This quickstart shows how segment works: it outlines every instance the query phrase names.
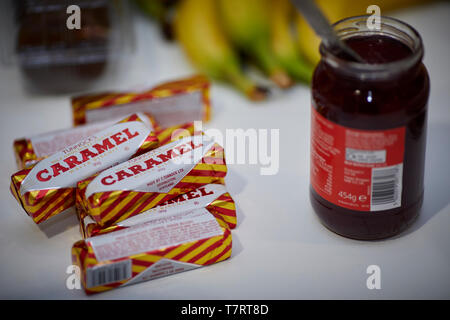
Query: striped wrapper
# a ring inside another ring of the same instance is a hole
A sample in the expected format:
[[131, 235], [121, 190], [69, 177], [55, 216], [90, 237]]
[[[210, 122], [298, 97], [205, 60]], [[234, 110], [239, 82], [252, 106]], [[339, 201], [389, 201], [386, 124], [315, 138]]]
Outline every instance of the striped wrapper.
[[[166, 127], [189, 121], [201, 120], [206, 121], [210, 120], [211, 114], [211, 106], [209, 94], [210, 82], [205, 76], [199, 75], [175, 81], [164, 83], [146, 91], [139, 91], [109, 92], [72, 97], [72, 108], [74, 125], [78, 125], [98, 120], [96, 118], [106, 119], [112, 116], [122, 116], [132, 112], [146, 112], [153, 115], [161, 126]], [[161, 103], [174, 97], [178, 97], [177, 103], [169, 102], [161, 108], [158, 108]], [[174, 109], [175, 104], [181, 107], [191, 105], [192, 109], [188, 109], [184, 112], [179, 109]], [[90, 119], [88, 114], [94, 112], [98, 115], [94, 120]], [[198, 93], [194, 101], [189, 100], [192, 95]], [[131, 107], [133, 111], [130, 111], [122, 107]], [[118, 109], [112, 107], [120, 107], [124, 111]]]
[[165, 128], [161, 128], [155, 132], [156, 135], [161, 146], [165, 145], [179, 139], [183, 137], [190, 136], [196, 134], [194, 124], [192, 121], [187, 123], [181, 124]]
[[141, 222], [150, 217], [154, 213], [164, 212], [168, 214], [172, 212], [182, 212], [197, 208], [204, 208], [217, 218], [222, 220], [227, 224], [230, 229], [234, 229], [237, 223], [236, 212], [236, 206], [234, 200], [223, 185], [206, 185], [188, 193], [180, 195], [173, 199], [140, 214], [136, 215], [137, 219], [127, 219], [120, 223], [103, 228], [92, 221], [88, 215], [82, 209], [77, 207], [77, 214], [80, 224], [80, 231], [83, 237], [86, 238], [124, 229]]
[[[100, 260], [91, 241], [98, 240], [105, 242], [105, 237], [117, 236], [114, 240], [114, 248], [123, 244], [125, 253], [130, 247], [121, 236], [123, 232], [127, 232], [125, 237], [129, 240], [134, 228], [142, 234], [142, 225], [135, 226], [122, 230], [79, 241], [74, 244], [71, 251], [73, 264], [78, 266], [81, 272], [80, 277], [86, 293], [90, 294], [102, 292], [122, 286], [150, 280], [175, 273], [213, 264], [227, 259], [231, 256], [232, 248], [232, 235], [228, 226], [223, 220], [216, 219], [219, 232], [211, 236], [201, 237], [176, 244], [159, 246], [150, 250], [144, 248], [142, 252], [134, 252], [130, 255], [122, 256], [118, 258], [104, 259]], [[138, 238], [134, 240], [142, 247], [146, 247]], [[184, 233], [177, 226], [174, 233]], [[152, 237], [151, 233], [144, 238], [147, 240]]]
[[[123, 181], [119, 181], [123, 187], [115, 186], [106, 191], [97, 189], [102, 189], [100, 182], [107, 178], [109, 174], [115, 174], [116, 171], [123, 172], [127, 167], [140, 166], [147, 161], [163, 154], [170, 154], [181, 141], [191, 141], [197, 136], [192, 136], [173, 142], [141, 156], [92, 176], [78, 183], [77, 194], [77, 209], [83, 211], [88, 215], [102, 228], [112, 225], [162, 204], [180, 195], [191, 191], [208, 184], [225, 184], [224, 180], [227, 170], [223, 148], [216, 143], [212, 143], [203, 154], [202, 158], [193, 164], [191, 169], [166, 192], [142, 191], [141, 186], [162, 177], [161, 173], [153, 171], [156, 168], [166, 167], [165, 174], [179, 170], [182, 166], [169, 160], [152, 168], [148, 176], [146, 171]], [[88, 187], [91, 191], [91, 195], [87, 195]], [[89, 186], [95, 182], [95, 186]], [[136, 181], [138, 175], [140, 180]]]
[[14, 141], [13, 145], [13, 149], [15, 156], [16, 162], [19, 169], [22, 169], [30, 166], [39, 161], [45, 157], [38, 157], [35, 152], [31, 140], [25, 138], [23, 139], [19, 139]]
[[[111, 165], [102, 166], [106, 164], [99, 165], [94, 162], [93, 158], [74, 167], [65, 169], [62, 173], [58, 172], [58, 178], [64, 177], [64, 184], [50, 182], [42, 183], [40, 187], [29, 187], [25, 182], [36, 178], [39, 174], [39, 170], [46, 167], [50, 167], [56, 163], [60, 163], [62, 158], [65, 157], [62, 150], [37, 163], [28, 168], [19, 171], [12, 175], [10, 189], [13, 195], [33, 221], [38, 224], [74, 206], [76, 202], [76, 185], [78, 181], [87, 178], [81, 174], [88, 168], [89, 172], [88, 176], [95, 172], [102, 170]], [[117, 162], [115, 159], [122, 161], [135, 157], [154, 149], [159, 146], [159, 142], [155, 133], [146, 127], [149, 133], [135, 150], [127, 149], [120, 154], [113, 150], [108, 150], [104, 153], [109, 160]], [[126, 123], [130, 123], [129, 127], [136, 123], [143, 123], [138, 114], [133, 114], [114, 125], [98, 133], [99, 136], [106, 132]], [[85, 148], [84, 141], [89, 141], [93, 136], [87, 138], [81, 142], [67, 148], [71, 148], [71, 154], [76, 154], [77, 150]], [[128, 148], [126, 142], [120, 145]], [[44, 169], [48, 170], [46, 174], [51, 173], [51, 169]], [[81, 144], [81, 148], [77, 146]], [[21, 190], [23, 186], [25, 190]]]
[[[115, 123], [114, 121], [103, 121], [90, 124], [83, 125], [72, 128], [48, 132], [31, 137], [27, 137], [15, 140], [13, 144], [13, 148], [17, 164], [19, 169], [23, 169], [31, 166], [39, 161], [64, 148], [69, 145], [71, 145]], [[165, 138], [164, 133], [168, 131], [170, 128], [164, 130], [160, 128], [153, 117], [148, 114], [141, 114], [148, 119], [148, 125], [155, 131], [155, 135], [158, 131]], [[35, 147], [36, 141], [45, 141], [40, 144], [45, 144], [45, 148], [39, 147], [39, 142]]]

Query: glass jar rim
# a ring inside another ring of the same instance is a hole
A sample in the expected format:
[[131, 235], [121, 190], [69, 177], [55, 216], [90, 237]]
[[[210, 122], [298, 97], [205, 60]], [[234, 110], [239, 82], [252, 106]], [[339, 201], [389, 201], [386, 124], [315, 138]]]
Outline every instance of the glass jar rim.
[[323, 60], [328, 64], [351, 76], [363, 79], [376, 79], [388, 77], [398, 74], [409, 69], [422, 60], [424, 53], [423, 44], [420, 34], [410, 25], [396, 18], [385, 16], [380, 16], [380, 30], [371, 30], [367, 25], [367, 19], [373, 15], [359, 15], [345, 18], [335, 22], [332, 26], [340, 39], [346, 39], [355, 36], [368, 35], [383, 35], [388, 36], [400, 41], [406, 45], [412, 50], [412, 54], [404, 58], [392, 62], [372, 64], [356, 62], [343, 59], [328, 51], [322, 42], [319, 49]]

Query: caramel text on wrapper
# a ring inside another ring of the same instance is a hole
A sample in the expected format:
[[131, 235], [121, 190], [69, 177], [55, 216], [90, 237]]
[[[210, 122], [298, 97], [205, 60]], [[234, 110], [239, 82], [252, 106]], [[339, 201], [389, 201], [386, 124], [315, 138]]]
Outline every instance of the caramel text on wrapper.
[[44, 169], [36, 173], [36, 179], [42, 182], [48, 181], [57, 176], [61, 173], [68, 171], [82, 164], [87, 161], [96, 157], [108, 150], [112, 149], [117, 146], [140, 135], [138, 131], [131, 133], [128, 128], [123, 130], [112, 135], [105, 139], [100, 143], [95, 144], [90, 148], [82, 149], [78, 154], [69, 156], [60, 162], [58, 162], [50, 166], [50, 169]]
[[111, 185], [126, 178], [130, 178], [142, 172], [144, 172], [152, 168], [157, 165], [159, 165], [193, 150], [202, 147], [203, 143], [195, 144], [191, 141], [180, 145], [168, 151], [164, 154], [160, 154], [153, 158], [148, 159], [144, 162], [144, 166], [140, 165], [135, 165], [131, 166], [126, 169], [115, 172], [114, 175], [109, 175], [101, 179], [101, 183], [104, 185]]

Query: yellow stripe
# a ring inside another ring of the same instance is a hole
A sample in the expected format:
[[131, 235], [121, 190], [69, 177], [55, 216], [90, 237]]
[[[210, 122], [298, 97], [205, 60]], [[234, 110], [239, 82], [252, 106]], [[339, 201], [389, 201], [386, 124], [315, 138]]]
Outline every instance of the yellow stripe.
[[12, 190], [13, 195], [20, 204], [21, 202], [21, 200], [18, 194], [17, 193], [14, 183], [11, 183], [10, 188], [11, 192]]
[[186, 262], [213, 244], [219, 241], [222, 241], [223, 237], [221, 236], [217, 236], [209, 239], [204, 243], [200, 246], [179, 259], [179, 261]]
[[214, 203], [211, 205], [226, 209], [231, 210], [233, 210], [233, 212], [236, 208], [235, 203], [222, 201], [221, 202], [216, 204]]
[[166, 258], [171, 259], [185, 250], [186, 250], [194, 245], [195, 245], [196, 242], [192, 242], [192, 243], [183, 244], [172, 250], [163, 257]]
[[226, 259], [230, 257], [232, 252], [232, 248], [229, 248], [229, 250], [217, 260], [216, 259], [216, 263], [217, 263]]
[[84, 265], [95, 265], [97, 264], [97, 260], [95, 258], [91, 258], [87, 257], [84, 260]]
[[171, 134], [171, 130], [165, 130], [163, 131], [157, 135], [157, 136], [160, 141], [164, 140]]
[[226, 165], [215, 164], [199, 163], [194, 168], [194, 170], [209, 170], [225, 172], [227, 171], [227, 169]]
[[132, 94], [130, 94], [122, 97], [117, 98], [114, 102], [114, 104], [124, 104], [129, 102], [136, 96]]
[[159, 89], [151, 93], [156, 97], [160, 97], [159, 98], [163, 97], [167, 97], [172, 95], [172, 90], [166, 89]]
[[182, 189], [180, 188], [173, 188], [167, 193], [170, 194], [179, 194], [183, 193]]
[[212, 251], [194, 262], [196, 264], [202, 264], [206, 263], [206, 262], [219, 254], [230, 244], [232, 239], [230, 234], [225, 240], [224, 243]]
[[223, 178], [212, 177], [208, 176], [185, 176], [181, 181], [181, 182], [190, 183], [205, 183], [203, 184], [213, 183], [217, 181], [223, 180]]
[[149, 267], [137, 265], [133, 265], [132, 267], [132, 271], [138, 273], [142, 272], [143, 271]]
[[103, 99], [89, 103], [88, 105], [87, 103], [87, 108], [90, 109], [96, 109], [101, 107], [107, 99], [105, 99], [107, 98]]
[[[131, 194], [124, 198], [118, 205], [114, 207], [114, 209], [109, 212], [106, 216], [101, 218], [102, 221], [105, 222], [109, 221], [112, 217], [113, 217], [136, 196], [136, 193], [131, 193]], [[103, 208], [109, 207], [110, 203], [112, 203], [115, 199], [114, 198], [116, 197], [111, 196], [111, 201], [107, 201], [110, 202], [108, 205], [102, 205]], [[100, 210], [100, 214], [102, 210]], [[131, 212], [132, 211], [128, 212], [131, 213]]]
[[217, 214], [220, 215], [221, 218], [227, 222], [234, 223], [236, 223], [236, 217], [232, 216], [222, 215], [219, 213]]
[[134, 256], [130, 256], [131, 259], [136, 260], [147, 262], [156, 262], [160, 260], [161, 258], [160, 256], [151, 254], [141, 254]]

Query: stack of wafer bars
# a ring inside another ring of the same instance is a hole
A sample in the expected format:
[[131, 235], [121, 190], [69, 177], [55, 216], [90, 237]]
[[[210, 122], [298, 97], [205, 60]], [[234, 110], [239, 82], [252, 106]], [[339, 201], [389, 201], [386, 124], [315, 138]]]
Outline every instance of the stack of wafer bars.
[[[75, 211], [80, 222], [80, 230], [83, 238], [72, 246], [72, 260], [81, 269], [81, 280], [87, 293], [95, 293], [219, 262], [231, 256], [231, 231], [236, 225], [236, 205], [226, 189], [224, 180], [227, 170], [223, 148], [200, 132], [195, 132], [192, 122], [162, 128], [150, 111], [155, 111], [163, 120], [174, 119], [173, 114], [164, 118], [162, 108], [151, 100], [178, 96], [182, 102], [182, 95], [200, 95], [198, 108], [204, 121], [210, 117], [210, 107], [208, 94], [209, 84], [202, 76], [161, 85], [152, 90], [141, 93], [126, 93], [78, 97], [73, 100], [75, 128], [17, 140], [14, 145], [20, 171], [11, 176], [11, 192], [37, 225], [62, 212]], [[121, 114], [131, 110], [140, 112], [125, 115]]]

